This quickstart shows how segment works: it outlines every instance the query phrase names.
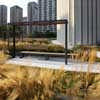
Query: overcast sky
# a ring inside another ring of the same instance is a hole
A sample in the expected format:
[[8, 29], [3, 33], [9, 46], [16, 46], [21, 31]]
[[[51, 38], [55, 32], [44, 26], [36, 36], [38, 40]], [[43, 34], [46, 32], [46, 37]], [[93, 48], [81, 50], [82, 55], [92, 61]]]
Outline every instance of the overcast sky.
[[2, 5], [2, 4], [7, 6], [8, 8], [8, 21], [9, 23], [10, 11], [10, 7], [15, 6], [13, 5], [18, 5], [23, 8], [23, 15], [26, 16], [27, 16], [27, 6], [28, 2], [34, 1], [37, 2], [37, 0], [0, 0], [0, 5]]

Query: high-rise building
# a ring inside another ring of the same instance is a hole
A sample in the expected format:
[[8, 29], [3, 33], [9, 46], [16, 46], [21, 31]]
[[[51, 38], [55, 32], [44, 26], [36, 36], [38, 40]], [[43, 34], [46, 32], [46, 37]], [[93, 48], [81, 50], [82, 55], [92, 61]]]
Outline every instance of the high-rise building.
[[[57, 0], [57, 19], [67, 19], [68, 21], [68, 35], [67, 33], [68, 39], [68, 46], [71, 47], [72, 47], [78, 44], [83, 45], [93, 45], [100, 44], [100, 17], [99, 19], [100, 13], [100, 0]], [[65, 30], [64, 25], [58, 25], [57, 30], [57, 40], [64, 43], [65, 41]]]
[[[38, 21], [38, 4], [35, 2], [29, 2], [28, 5], [28, 21], [30, 22], [34, 21]], [[38, 26], [29, 26], [28, 29], [29, 34], [32, 33], [30, 34], [34, 34], [34, 32], [38, 31]]]
[[23, 9], [21, 7], [17, 6], [14, 6], [10, 8], [10, 21], [11, 23], [18, 22], [22, 22], [23, 20]]
[[[38, 0], [39, 6], [39, 21], [45, 21], [56, 20], [56, 0]], [[43, 25], [42, 30], [42, 31], [51, 30], [49, 31], [56, 32], [56, 26], [52, 25], [50, 26], [44, 27]]]
[[[23, 34], [25, 37], [28, 33], [28, 26], [26, 25], [24, 26], [23, 27]], [[28, 18], [27, 17], [23, 17], [23, 22], [27, 22], [28, 20]]]
[[7, 7], [4, 5], [0, 5], [0, 25], [8, 24], [7, 23]]
[[[20, 7], [16, 5], [16, 6], [11, 7], [10, 10], [10, 23], [23, 22], [23, 9]], [[16, 31], [19, 36], [23, 36], [23, 26], [16, 26]]]

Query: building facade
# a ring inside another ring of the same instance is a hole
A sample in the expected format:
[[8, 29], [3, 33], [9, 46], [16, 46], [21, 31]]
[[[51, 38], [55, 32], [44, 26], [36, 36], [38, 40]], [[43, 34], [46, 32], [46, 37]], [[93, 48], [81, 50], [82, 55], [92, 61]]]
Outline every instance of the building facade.
[[[26, 36], [28, 35], [28, 26], [23, 26], [23, 35]], [[28, 18], [27, 17], [23, 17], [23, 22], [27, 22], [28, 20]]]
[[23, 20], [23, 9], [21, 7], [17, 6], [14, 6], [10, 8], [10, 21], [11, 23], [18, 22], [22, 22]]
[[[100, 10], [99, 12], [100, 6], [100, 0], [57, 0], [57, 19], [67, 19], [68, 21], [68, 46], [71, 47], [72, 47], [78, 44], [85, 45], [93, 45], [100, 44], [100, 20], [99, 15], [100, 17]], [[66, 26], [63, 25], [58, 25], [57, 28], [57, 40], [64, 43], [65, 41], [65, 31], [64, 27]]]
[[0, 25], [8, 24], [7, 23], [7, 6], [3, 5], [0, 5]]
[[[10, 8], [10, 23], [23, 22], [23, 9], [21, 7], [17, 6], [14, 6]], [[16, 33], [19, 37], [23, 37], [23, 26], [16, 26]]]
[[[45, 21], [56, 20], [56, 0], [38, 0], [39, 6], [39, 21]], [[46, 31], [49, 30], [53, 32], [56, 32], [56, 26], [52, 25], [51, 26], [47, 26], [47, 27], [42, 26], [41, 29], [42, 31]]]
[[[38, 21], [38, 4], [35, 2], [32, 2], [28, 3], [28, 21], [30, 22], [34, 21]], [[31, 33], [34, 34], [37, 30], [38, 32], [38, 26], [30, 26], [28, 27], [28, 31], [29, 35]]]

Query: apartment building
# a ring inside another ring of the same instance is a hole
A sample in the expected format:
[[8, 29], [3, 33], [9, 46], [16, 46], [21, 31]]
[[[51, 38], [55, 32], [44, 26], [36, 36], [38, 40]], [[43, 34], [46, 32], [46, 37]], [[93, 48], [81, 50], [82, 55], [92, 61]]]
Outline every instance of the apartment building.
[[20, 7], [16, 5], [16, 6], [11, 7], [10, 10], [10, 21], [11, 23], [18, 22], [22, 22], [23, 20], [23, 9]]
[[8, 24], [7, 23], [7, 6], [3, 5], [0, 5], [0, 25]]
[[[28, 5], [28, 21], [30, 22], [34, 21], [38, 21], [38, 4], [35, 2], [29, 2]], [[34, 34], [37, 30], [38, 32], [38, 26], [30, 26], [28, 27], [28, 31], [29, 35], [31, 33]]]
[[[56, 20], [56, 0], [38, 0], [39, 6], [39, 21], [45, 21]], [[52, 25], [50, 26], [43, 26], [41, 27], [41, 31], [45, 31], [49, 30], [53, 32], [56, 32], [56, 25]]]

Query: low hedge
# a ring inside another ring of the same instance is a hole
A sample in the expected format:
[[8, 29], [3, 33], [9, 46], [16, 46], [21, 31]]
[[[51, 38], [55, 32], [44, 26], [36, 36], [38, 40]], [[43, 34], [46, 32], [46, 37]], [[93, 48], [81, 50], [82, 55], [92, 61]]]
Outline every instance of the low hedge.
[[[37, 43], [31, 44], [27, 44], [19, 43], [21, 44], [16, 44], [16, 51], [19, 51], [17, 52], [22, 51], [31, 51], [44, 52], [52, 52], [59, 53], [57, 52], [61, 53], [64, 53], [64, 47], [63, 47], [59, 45], [49, 44], [42, 44], [44, 43], [41, 44]], [[12, 51], [13, 50], [13, 46], [10, 46], [9, 49], [9, 51]]]

